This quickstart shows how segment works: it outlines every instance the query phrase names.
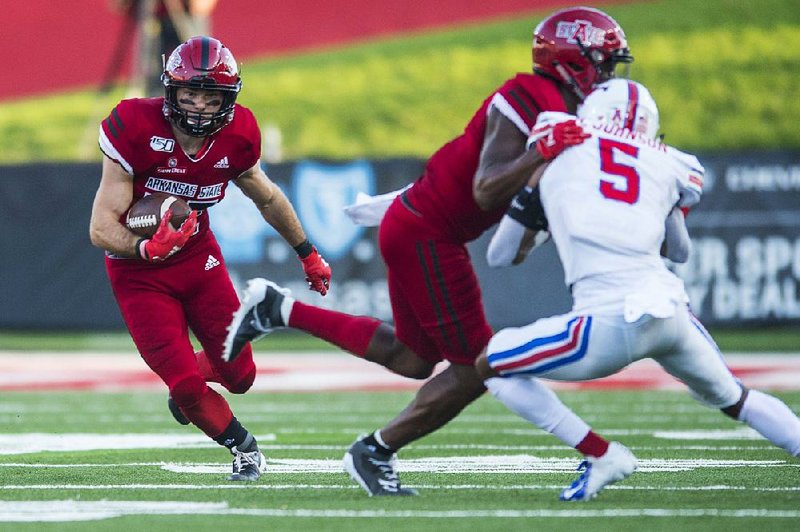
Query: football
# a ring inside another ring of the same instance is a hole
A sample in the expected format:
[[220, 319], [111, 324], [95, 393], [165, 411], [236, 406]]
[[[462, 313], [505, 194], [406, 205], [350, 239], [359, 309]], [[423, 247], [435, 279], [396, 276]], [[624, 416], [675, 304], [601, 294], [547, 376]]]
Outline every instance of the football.
[[153, 193], [143, 197], [131, 206], [126, 216], [126, 225], [134, 233], [142, 237], [151, 237], [157, 229], [162, 217], [169, 210], [173, 211], [170, 223], [174, 229], [178, 229], [192, 211], [189, 205], [183, 200], [175, 196], [164, 193]]

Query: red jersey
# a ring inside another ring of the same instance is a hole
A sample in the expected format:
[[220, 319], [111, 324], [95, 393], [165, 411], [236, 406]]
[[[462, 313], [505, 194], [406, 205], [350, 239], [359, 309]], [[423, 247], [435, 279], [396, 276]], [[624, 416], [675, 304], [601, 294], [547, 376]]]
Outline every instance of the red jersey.
[[[194, 157], [186, 154], [176, 140], [170, 123], [162, 113], [164, 97], [156, 98], [122, 100], [101, 124], [99, 136], [100, 148], [105, 155], [120, 164], [133, 178], [133, 203], [148, 193], [165, 192], [184, 199], [194, 209], [200, 211], [198, 218], [198, 234], [202, 235], [209, 230], [207, 208], [222, 200], [229, 180], [237, 177], [254, 166], [260, 158], [260, 132], [256, 119], [249, 109], [236, 104], [232, 121], [216, 133], [208, 137], [200, 151]], [[184, 248], [199, 240], [195, 235]]]
[[477, 204], [473, 196], [473, 182], [483, 144], [489, 108], [494, 106], [515, 124], [525, 136], [529, 135], [541, 111], [567, 111], [566, 106], [555, 82], [537, 75], [521, 73], [506, 82], [495, 92], [486, 99], [467, 125], [463, 134], [443, 146], [427, 162], [424, 173], [406, 193], [407, 202], [425, 218], [444, 228], [448, 235], [466, 243], [475, 239], [500, 220], [507, 209], [507, 205], [491, 211], [484, 211]]

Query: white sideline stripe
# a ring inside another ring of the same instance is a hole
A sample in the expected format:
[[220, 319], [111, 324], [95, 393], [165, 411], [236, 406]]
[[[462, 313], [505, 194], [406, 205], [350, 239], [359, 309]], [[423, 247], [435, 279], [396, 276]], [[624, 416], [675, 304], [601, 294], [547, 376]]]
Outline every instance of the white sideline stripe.
[[[529, 474], [574, 473], [579, 460], [575, 457], [540, 457], [524, 455], [512, 455], [427, 457], [416, 459], [406, 459], [398, 461], [397, 469], [401, 472], [412, 472], [454, 474], [474, 473]], [[800, 465], [781, 460], [726, 460], [704, 459], [639, 459], [637, 471], [641, 473], [689, 471], [707, 468], [779, 468], [800, 469]], [[0, 467], [50, 468], [103, 467], [134, 467], [151, 466], [175, 473], [210, 474], [225, 474], [230, 466], [225, 463], [183, 463], [155, 462], [130, 464], [0, 464]], [[268, 472], [284, 474], [343, 474], [341, 459], [271, 459], [267, 458]]]
[[[146, 449], [205, 448], [211, 443], [203, 433], [185, 434], [153, 433], [104, 434], [88, 433], [74, 433], [58, 434], [37, 432], [32, 433], [0, 434], [0, 455], [26, 454], [49, 451], [83, 451], [109, 449]], [[672, 440], [715, 440], [728, 442], [732, 440], [764, 440], [757, 432], [746, 426], [731, 430], [679, 430], [665, 431], [656, 429], [631, 431], [613, 429], [603, 430], [605, 436], [617, 436], [637, 434]], [[505, 434], [523, 434], [537, 437], [552, 438], [548, 433], [532, 427], [530, 429], [508, 430], [499, 431]], [[273, 442], [277, 439], [276, 433], [255, 435], [260, 443]], [[542, 450], [547, 449], [568, 451], [567, 447], [547, 446], [518, 447], [522, 449]], [[337, 449], [344, 450], [346, 446], [311, 447], [291, 446], [277, 448]], [[464, 431], [456, 428], [448, 430], [454, 433], [474, 433], [477, 431]], [[348, 429], [341, 431], [350, 434], [358, 433], [357, 429]], [[462, 447], [466, 449], [493, 449], [488, 447]], [[498, 431], [481, 430], [480, 434], [493, 433]], [[270, 450], [270, 445], [265, 445], [263, 449]], [[279, 430], [283, 434], [293, 431]], [[425, 445], [413, 448], [425, 449]], [[455, 449], [459, 447], [439, 447]]]
[[574, 518], [657, 517], [661, 518], [688, 517], [770, 518], [791, 519], [800, 517], [800, 511], [753, 509], [723, 510], [715, 509], [666, 509], [662, 508], [620, 509], [519, 510], [509, 509], [436, 511], [432, 510], [386, 510], [286, 509], [268, 508], [258, 509], [230, 508], [226, 502], [216, 503], [177, 501], [88, 501], [63, 500], [59, 501], [0, 501], [0, 522], [54, 522], [99, 520], [128, 515], [239, 515], [268, 517], [351, 518], [476, 518], [480, 517], [499, 518]]
[[[354, 484], [282, 484], [278, 485], [268, 484], [255, 484], [228, 483], [213, 485], [175, 484], [130, 484], [96, 485], [67, 484], [55, 485], [0, 485], [0, 491], [53, 490], [123, 490], [127, 489], [148, 490], [184, 490], [188, 491], [230, 489], [286, 490], [303, 489], [319, 490], [362, 489]], [[640, 491], [742, 491], [765, 492], [795, 492], [800, 490], [799, 486], [781, 487], [759, 487], [720, 485], [698, 486], [683, 486], [609, 485], [603, 490]], [[564, 485], [527, 484], [521, 485], [457, 484], [436, 485], [424, 484], [404, 484], [405, 486], [419, 489], [442, 490], [488, 490], [495, 491], [518, 490], [562, 490]]]

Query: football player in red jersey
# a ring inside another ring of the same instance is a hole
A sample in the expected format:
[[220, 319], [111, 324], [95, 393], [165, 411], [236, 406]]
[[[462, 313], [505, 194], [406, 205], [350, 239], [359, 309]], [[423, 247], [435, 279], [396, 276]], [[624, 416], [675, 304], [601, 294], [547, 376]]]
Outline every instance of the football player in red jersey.
[[[308, 240], [290, 202], [260, 168], [260, 131], [251, 111], [235, 102], [241, 86], [237, 63], [229, 50], [215, 38], [193, 37], [171, 53], [162, 76], [166, 97], [122, 100], [101, 124], [98, 141], [103, 155], [102, 174], [93, 207], [90, 225], [91, 242], [106, 251], [106, 267], [122, 316], [144, 361], [168, 385], [170, 411], [184, 424], [192, 423], [234, 455], [232, 480], [258, 480], [266, 465], [253, 435], [234, 416], [226, 400], [206, 383], [216, 381], [232, 393], [244, 393], [252, 386], [256, 371], [250, 346], [245, 346], [234, 364], [225, 364], [220, 357], [228, 323], [239, 302], [218, 245], [210, 229], [207, 208], [223, 199], [229, 181], [236, 185], [255, 203], [264, 218], [297, 252], [311, 289], [325, 295], [332, 271]], [[186, 200], [194, 210], [178, 231], [171, 228], [166, 214], [152, 238], [140, 238], [124, 226], [125, 213], [136, 200], [152, 192], [166, 192]], [[203, 348], [195, 354], [189, 335], [191, 329]]]
[[[422, 176], [390, 205], [379, 228], [379, 245], [386, 265], [395, 328], [370, 317], [352, 316], [310, 306], [291, 299], [286, 291], [263, 279], [252, 280], [239, 310], [234, 317], [224, 356], [235, 361], [239, 348], [272, 328], [284, 326], [301, 329], [400, 374], [421, 380], [431, 376], [437, 363], [446, 359], [448, 366], [422, 386], [409, 406], [380, 430], [355, 441], [344, 457], [346, 471], [371, 495], [411, 495], [416, 491], [401, 486], [393, 465], [395, 451], [443, 426], [486, 390], [472, 364], [493, 335], [485, 316], [479, 286], [466, 245], [499, 221], [536, 168], [568, 146], [582, 142], [584, 134], [574, 122], [555, 129], [528, 151], [525, 146], [540, 111], [561, 111], [575, 113], [578, 103], [595, 85], [614, 76], [617, 65], [632, 62], [623, 30], [610, 16], [591, 8], [575, 8], [558, 11], [545, 19], [534, 29], [532, 73], [519, 73], [488, 96], [459, 136], [439, 149], [428, 161]], [[603, 454], [608, 443], [591, 432], [576, 446], [581, 452]]]

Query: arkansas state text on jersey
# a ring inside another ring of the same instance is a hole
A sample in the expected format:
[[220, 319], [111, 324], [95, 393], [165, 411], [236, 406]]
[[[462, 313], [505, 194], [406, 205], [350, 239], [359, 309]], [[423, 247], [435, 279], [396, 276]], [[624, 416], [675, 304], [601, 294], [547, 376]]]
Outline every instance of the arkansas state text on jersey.
[[106, 156], [117, 162], [134, 178], [132, 203], [148, 193], [165, 192], [182, 198], [195, 210], [202, 211], [197, 223], [201, 234], [209, 229], [205, 209], [223, 199], [228, 182], [254, 166], [260, 158], [260, 133], [256, 119], [248, 108], [235, 104], [234, 119], [218, 132], [210, 136], [200, 152], [194, 156], [186, 154], [175, 139], [170, 122], [164, 119], [162, 110], [164, 98], [122, 100], [100, 125], [100, 148]]

